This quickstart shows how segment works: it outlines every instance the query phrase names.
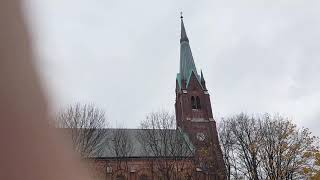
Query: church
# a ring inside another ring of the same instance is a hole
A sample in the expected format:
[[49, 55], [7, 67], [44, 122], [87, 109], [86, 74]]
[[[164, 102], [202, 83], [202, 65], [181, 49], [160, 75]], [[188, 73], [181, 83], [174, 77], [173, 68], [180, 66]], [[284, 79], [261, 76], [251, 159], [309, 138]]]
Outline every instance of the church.
[[[202, 72], [198, 73], [189, 43], [189, 39], [187, 35], [182, 15], [181, 18], [180, 58], [180, 68], [176, 78], [176, 82], [175, 119], [176, 129], [104, 129], [105, 133], [121, 133], [126, 135], [126, 140], [132, 144], [118, 145], [115, 147], [123, 151], [124, 147], [129, 148], [131, 153], [118, 154], [108, 147], [117, 140], [113, 138], [105, 138], [102, 143], [106, 146], [102, 151], [88, 158], [93, 165], [97, 173], [95, 179], [134, 180], [160, 180], [179, 179], [221, 180], [226, 179], [225, 175], [226, 171], [220, 146], [216, 127], [216, 123], [213, 116], [209, 93], [206, 86], [206, 82]], [[148, 138], [152, 146], [147, 147]]]

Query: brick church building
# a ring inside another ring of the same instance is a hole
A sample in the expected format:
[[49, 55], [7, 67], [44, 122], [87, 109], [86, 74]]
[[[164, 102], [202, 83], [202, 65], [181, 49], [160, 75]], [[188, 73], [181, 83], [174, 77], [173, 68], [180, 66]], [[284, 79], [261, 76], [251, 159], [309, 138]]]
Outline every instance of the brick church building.
[[[175, 91], [176, 95], [175, 107], [176, 119], [176, 129], [104, 129], [105, 133], [124, 133], [131, 144], [130, 148], [130, 152], [124, 155], [120, 155], [109, 148], [107, 148], [108, 144], [115, 142], [116, 140], [112, 138], [104, 138], [105, 147], [102, 151], [89, 158], [89, 161], [93, 163], [97, 173], [95, 179], [108, 179], [123, 180], [127, 179], [134, 180], [146, 180], [161, 179], [165, 180], [174, 179], [189, 179], [216, 180], [225, 179], [225, 168], [216, 128], [216, 123], [213, 117], [209, 93], [207, 89], [203, 73], [198, 74], [192, 54], [182, 16], [181, 17], [180, 59], [180, 69], [176, 78], [176, 87]], [[156, 144], [153, 148], [146, 148], [146, 140], [141, 140], [142, 136], [154, 139], [150, 142]], [[170, 140], [171, 143], [165, 144], [163, 139]]]

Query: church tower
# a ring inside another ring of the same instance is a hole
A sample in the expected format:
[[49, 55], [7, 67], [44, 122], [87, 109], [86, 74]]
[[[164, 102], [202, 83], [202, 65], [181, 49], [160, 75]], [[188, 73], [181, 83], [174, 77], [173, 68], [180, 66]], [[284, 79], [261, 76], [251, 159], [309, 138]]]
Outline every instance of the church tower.
[[213, 117], [209, 93], [206, 87], [206, 83], [202, 71], [199, 76], [195, 65], [183, 20], [181, 15], [181, 27], [180, 50], [180, 70], [176, 78], [176, 98], [175, 107], [177, 127], [182, 129], [189, 137], [196, 149], [196, 159], [198, 170], [205, 172], [203, 173], [209, 174], [212, 179], [225, 179], [225, 168], [216, 128], [216, 123]]

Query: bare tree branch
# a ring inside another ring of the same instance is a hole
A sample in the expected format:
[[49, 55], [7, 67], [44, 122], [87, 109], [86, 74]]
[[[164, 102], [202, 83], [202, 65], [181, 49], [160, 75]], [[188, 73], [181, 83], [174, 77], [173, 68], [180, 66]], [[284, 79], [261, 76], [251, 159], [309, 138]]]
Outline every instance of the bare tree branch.
[[[178, 129], [175, 129], [175, 116], [167, 112], [164, 111], [160, 112], [154, 112], [149, 114], [145, 120], [141, 122], [141, 127], [143, 130], [138, 136], [140, 143], [143, 144], [145, 152], [149, 154], [154, 157], [155, 164], [156, 168], [164, 178], [168, 180], [177, 178], [179, 176], [178, 173], [181, 169], [186, 169], [191, 167], [186, 167], [190, 163], [186, 163], [193, 154], [193, 149], [189, 146], [185, 136], [184, 136], [182, 131]], [[185, 162], [182, 160], [186, 160]]]
[[302, 128], [297, 128], [297, 126], [287, 119], [278, 115], [272, 116], [268, 114], [253, 116], [249, 116], [243, 113], [227, 119], [223, 119], [219, 127], [219, 134], [229, 179], [252, 179], [256, 180], [263, 179], [306, 179], [306, 173], [303, 173], [304, 169], [314, 162], [311, 155], [307, 156], [312, 152], [317, 152], [317, 138], [311, 135], [308, 129]]
[[125, 169], [126, 171], [130, 170], [128, 168], [128, 157], [130, 157], [134, 151], [133, 143], [132, 140], [129, 135], [127, 130], [122, 128], [115, 128], [117, 129], [112, 129], [110, 133], [111, 137], [110, 136], [111, 140], [110, 143], [108, 146], [110, 150], [113, 154], [117, 161], [117, 168], [120, 169]]
[[105, 112], [97, 108], [93, 105], [89, 105], [85, 104], [84, 105], [76, 104], [71, 106], [60, 112], [57, 118], [57, 126], [60, 128], [64, 128], [71, 137], [73, 145], [74, 150], [80, 153], [81, 157], [88, 157], [92, 156], [97, 155], [101, 152], [103, 143], [102, 144], [102, 139], [105, 138], [106, 133], [100, 129], [107, 127], [106, 126]]

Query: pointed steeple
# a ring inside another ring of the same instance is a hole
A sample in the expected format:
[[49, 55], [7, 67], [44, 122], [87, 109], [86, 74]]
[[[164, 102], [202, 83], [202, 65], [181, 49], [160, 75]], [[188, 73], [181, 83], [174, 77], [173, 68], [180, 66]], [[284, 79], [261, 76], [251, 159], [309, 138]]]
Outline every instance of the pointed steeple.
[[200, 78], [197, 72], [196, 68], [192, 54], [185, 28], [183, 20], [183, 16], [181, 14], [181, 30], [180, 49], [180, 70], [179, 77], [180, 81], [184, 80], [188, 81], [193, 71], [197, 78]]
[[180, 43], [182, 43], [184, 41], [189, 42], [189, 39], [188, 39], [184, 25], [182, 13], [181, 14], [181, 18], [180, 16], [181, 20], [181, 34]]

